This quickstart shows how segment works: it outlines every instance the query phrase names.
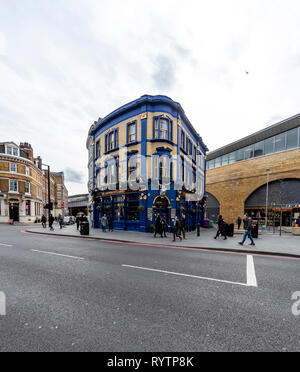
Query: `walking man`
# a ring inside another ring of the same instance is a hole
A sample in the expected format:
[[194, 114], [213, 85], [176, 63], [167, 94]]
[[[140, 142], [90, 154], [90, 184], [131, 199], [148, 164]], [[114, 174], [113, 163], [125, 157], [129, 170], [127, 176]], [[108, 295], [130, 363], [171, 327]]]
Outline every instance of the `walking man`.
[[238, 230], [240, 230], [241, 225], [242, 221], [241, 217], [239, 216], [237, 220]]
[[243, 246], [243, 245], [248, 237], [252, 243], [249, 245], [255, 246], [255, 244], [252, 235], [252, 221], [251, 217], [248, 217], [245, 224], [245, 231], [246, 229], [242, 242], [239, 242], [239, 244]]
[[181, 230], [182, 236], [183, 234], [183, 238], [185, 241], [186, 237], [185, 233], [186, 231], [186, 218], [185, 214], [182, 214], [180, 222]]
[[54, 218], [52, 214], [51, 214], [49, 218], [49, 225], [50, 231], [54, 231], [53, 225], [54, 221]]
[[44, 229], [46, 228], [46, 224], [47, 220], [45, 216], [46, 215], [43, 215], [41, 221], [42, 221], [42, 225]]
[[174, 219], [172, 219], [173, 238], [173, 242], [176, 242], [176, 238], [179, 238], [181, 242], [182, 241], [181, 232], [181, 228], [180, 221], [179, 221], [177, 216], [176, 215]]
[[158, 214], [155, 224], [155, 232], [154, 236], [156, 239], [156, 235], [159, 233], [160, 233], [162, 237], [162, 235], [161, 230], [162, 232], [162, 224], [160, 215]]
[[167, 225], [167, 223], [166, 216], [163, 216], [161, 220], [161, 235], [162, 239], [163, 237], [167, 238], [166, 232], [167, 228], [168, 223]]
[[216, 236], [215, 235], [214, 239], [217, 239], [220, 235], [224, 237], [223, 241], [224, 240], [228, 239], [227, 238], [226, 233], [226, 225], [223, 219], [222, 215], [221, 214], [218, 218], [217, 225], [218, 223], [218, 230]]

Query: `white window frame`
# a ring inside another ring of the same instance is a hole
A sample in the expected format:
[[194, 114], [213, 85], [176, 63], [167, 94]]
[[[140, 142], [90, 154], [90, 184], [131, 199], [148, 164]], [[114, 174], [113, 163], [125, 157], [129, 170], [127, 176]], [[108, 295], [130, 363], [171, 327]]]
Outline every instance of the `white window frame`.
[[[12, 162], [8, 163], [10, 164], [10, 173], [17, 173], [17, 164]], [[12, 168], [13, 166], [15, 170], [12, 170]]]
[[[25, 194], [29, 194], [27, 195], [31, 194], [31, 187], [30, 182], [25, 182]], [[30, 186], [28, 188], [29, 191], [26, 191], [26, 185]]]
[[[18, 181], [14, 179], [10, 179], [9, 182], [9, 192], [18, 193]], [[15, 186], [12, 190], [11, 185], [12, 182], [14, 182], [14, 187], [16, 184], [16, 189], [15, 191]]]

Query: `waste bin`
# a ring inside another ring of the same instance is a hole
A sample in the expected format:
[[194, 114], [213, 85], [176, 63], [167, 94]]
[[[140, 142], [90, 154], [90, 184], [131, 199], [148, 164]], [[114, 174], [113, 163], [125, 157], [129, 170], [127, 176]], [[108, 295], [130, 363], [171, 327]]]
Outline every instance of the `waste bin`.
[[214, 221], [212, 220], [210, 220], [210, 228], [213, 228], [214, 226]]
[[226, 235], [229, 237], [233, 237], [234, 235], [234, 224], [227, 224], [226, 227]]
[[255, 224], [252, 230], [252, 237], [256, 239], [258, 238], [258, 224]]
[[80, 228], [80, 234], [83, 235], [89, 235], [89, 222], [85, 221], [83, 221], [82, 223], [81, 221]]

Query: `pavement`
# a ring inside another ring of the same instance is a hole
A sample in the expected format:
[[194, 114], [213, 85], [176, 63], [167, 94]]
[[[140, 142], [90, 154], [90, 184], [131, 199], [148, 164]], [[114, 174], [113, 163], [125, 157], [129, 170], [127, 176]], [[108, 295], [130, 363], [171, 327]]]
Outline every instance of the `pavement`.
[[57, 351], [144, 352], [160, 352], [271, 351], [276, 352], [299, 351], [300, 320], [295, 293], [300, 290], [299, 272], [300, 258], [262, 256], [239, 253], [209, 251], [176, 247], [114, 242], [32, 234], [22, 232], [19, 226], [0, 226], [0, 291], [6, 294], [6, 316], [0, 315], [0, 351], [44, 351], [53, 352]]
[[60, 230], [59, 226], [55, 224], [55, 232], [50, 232], [48, 228], [44, 229], [40, 226], [27, 227], [26, 231], [31, 233], [46, 234], [62, 236], [76, 237], [84, 239], [96, 239], [112, 241], [156, 245], [169, 245], [175, 247], [198, 248], [205, 249], [237, 252], [265, 254], [272, 255], [281, 255], [294, 257], [300, 257], [300, 236], [296, 236], [283, 232], [281, 237], [279, 233], [263, 232], [255, 242], [256, 246], [250, 246], [250, 240], [246, 241], [243, 247], [238, 244], [242, 239], [243, 235], [237, 235], [224, 241], [222, 237], [217, 239], [213, 239], [216, 234], [216, 228], [207, 229], [201, 228], [201, 234], [198, 238], [196, 232], [186, 233], [186, 240], [174, 242], [172, 242], [172, 234], [168, 233], [168, 238], [154, 237], [153, 234], [128, 231], [116, 231], [103, 233], [101, 229], [90, 229], [90, 236], [81, 236], [75, 225], [67, 226]]

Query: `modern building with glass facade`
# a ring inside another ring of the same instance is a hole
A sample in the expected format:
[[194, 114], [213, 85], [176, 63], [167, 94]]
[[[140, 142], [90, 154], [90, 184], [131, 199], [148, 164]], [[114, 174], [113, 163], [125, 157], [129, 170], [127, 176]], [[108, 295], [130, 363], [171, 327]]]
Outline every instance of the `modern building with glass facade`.
[[277, 224], [281, 213], [284, 225], [291, 225], [300, 214], [300, 114], [298, 114], [233, 143], [211, 152], [207, 155], [207, 211], [211, 218], [215, 218], [219, 212], [230, 222], [235, 222], [237, 217], [242, 215], [246, 212], [261, 219], [263, 224], [266, 215], [269, 224]]
[[[100, 219], [105, 214], [113, 219], [115, 229], [139, 231], [148, 232], [158, 215], [165, 216], [169, 225], [175, 215], [185, 214], [188, 229], [194, 229], [204, 218], [205, 169], [207, 148], [185, 114], [180, 104], [165, 96], [152, 96], [146, 95], [119, 108], [104, 118], [99, 120], [90, 128], [87, 144], [89, 152], [89, 166], [90, 172], [93, 176], [92, 183], [90, 177], [89, 188], [92, 199], [92, 221], [95, 228], [101, 227]], [[91, 168], [91, 155], [93, 159]]]

